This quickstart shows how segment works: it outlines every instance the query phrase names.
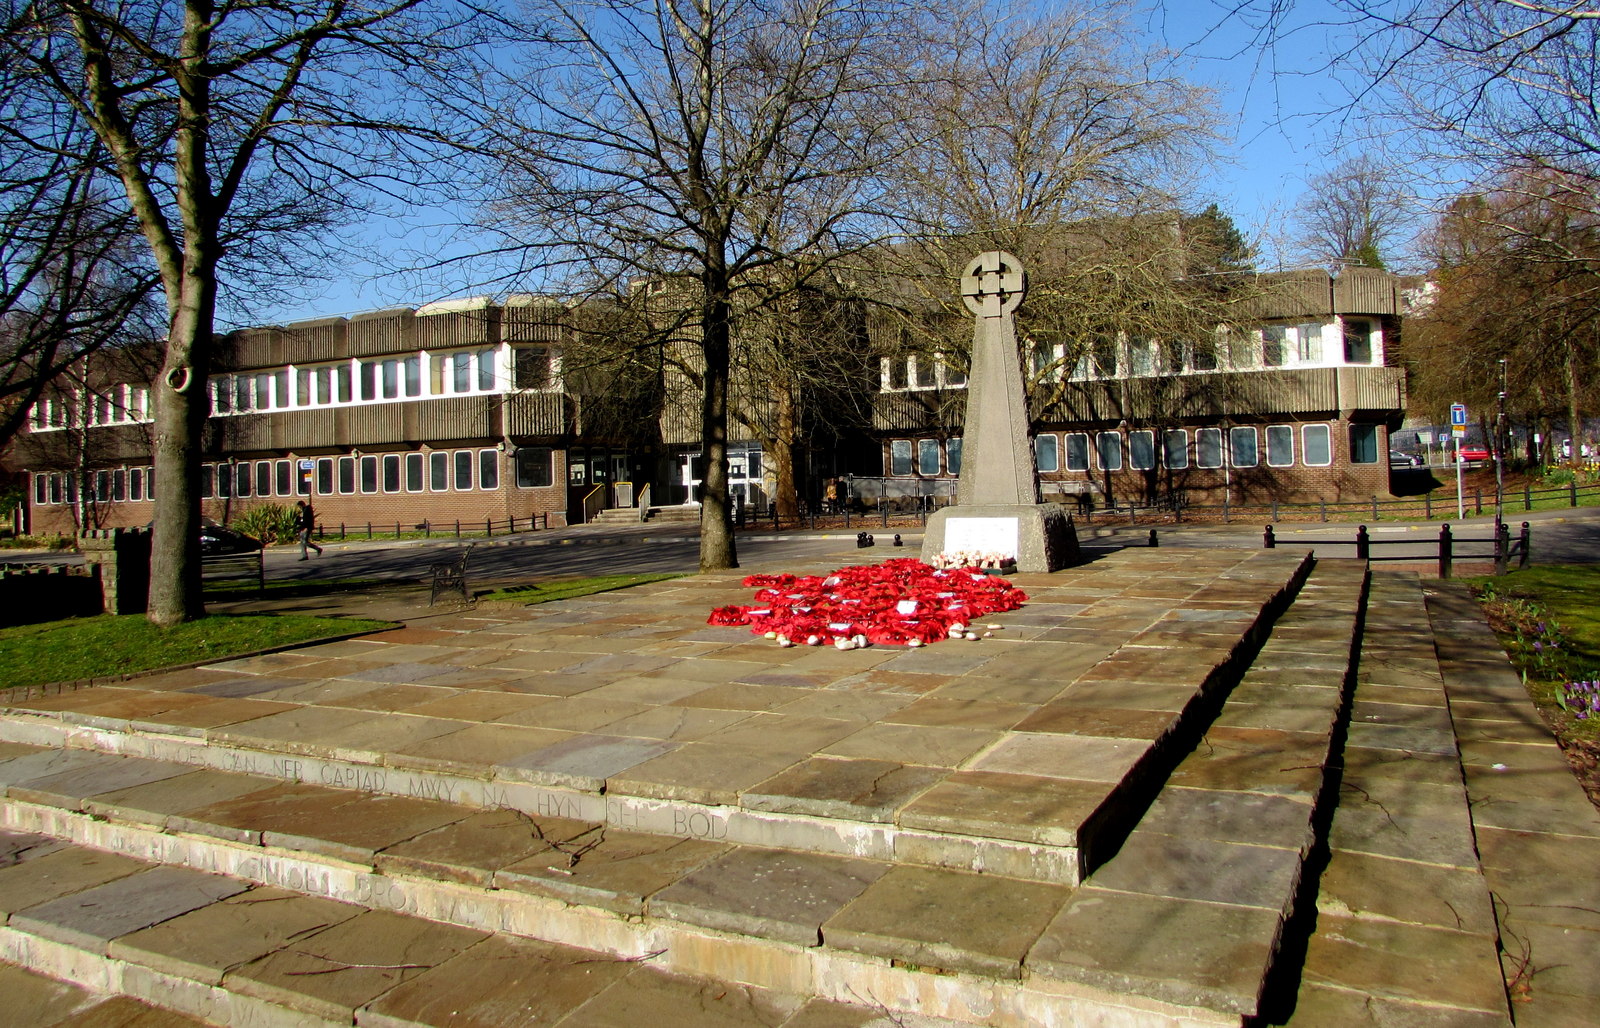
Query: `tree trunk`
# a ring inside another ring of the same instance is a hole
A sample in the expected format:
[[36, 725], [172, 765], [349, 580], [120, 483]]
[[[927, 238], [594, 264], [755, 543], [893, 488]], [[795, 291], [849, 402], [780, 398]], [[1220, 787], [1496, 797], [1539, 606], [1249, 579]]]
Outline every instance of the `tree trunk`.
[[798, 489], [796, 480], [794, 454], [797, 433], [797, 413], [792, 384], [786, 382], [776, 385], [776, 441], [767, 457], [768, 463], [773, 470], [775, 481], [774, 501], [780, 521], [797, 520], [799, 516]]
[[1582, 422], [1580, 418], [1579, 391], [1576, 368], [1576, 363], [1580, 356], [1569, 335], [1565, 345], [1566, 357], [1564, 364], [1565, 388], [1570, 448], [1567, 464], [1574, 469], [1581, 468], [1583, 461], [1581, 452], [1582, 446]]
[[154, 413], [153, 462], [156, 486], [153, 497], [153, 529], [148, 619], [159, 625], [170, 625], [201, 617], [205, 613], [201, 588], [199, 539], [201, 520], [198, 484], [199, 444], [208, 410], [207, 385], [211, 337], [214, 324], [214, 275], [210, 285], [190, 279], [191, 288], [181, 295], [171, 325], [164, 366], [152, 389]]
[[705, 365], [702, 404], [702, 438], [706, 464], [701, 487], [701, 524], [700, 567], [702, 571], [722, 570], [738, 566], [729, 505], [727, 453], [728, 395], [730, 371], [730, 328], [726, 284], [708, 275], [702, 322], [702, 346]]

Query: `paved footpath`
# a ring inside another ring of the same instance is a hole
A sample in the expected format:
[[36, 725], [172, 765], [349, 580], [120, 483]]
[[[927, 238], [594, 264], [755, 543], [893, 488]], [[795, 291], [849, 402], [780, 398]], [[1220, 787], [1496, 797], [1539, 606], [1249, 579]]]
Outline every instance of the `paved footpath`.
[[[411, 619], [392, 632], [55, 695], [14, 696], [0, 727], [0, 774], [14, 865], [0, 868], [0, 942], [8, 959], [107, 991], [160, 996], [211, 1020], [364, 1024], [497, 1024], [540, 995], [550, 1024], [664, 1024], [1227, 1024], [1556, 1025], [1592, 1023], [1600, 827], [1476, 612], [1457, 590], [1347, 561], [1306, 562], [1303, 553], [1173, 550], [1129, 552], [1053, 576], [1016, 576], [1033, 600], [987, 639], [911, 649], [780, 649], [741, 630], [704, 626], [710, 607], [749, 598], [735, 574], [704, 576], [519, 611], [427, 612], [416, 594], [386, 593], [377, 615]], [[494, 976], [531, 958], [556, 977]], [[258, 919], [280, 905], [300, 912], [273, 927]]]

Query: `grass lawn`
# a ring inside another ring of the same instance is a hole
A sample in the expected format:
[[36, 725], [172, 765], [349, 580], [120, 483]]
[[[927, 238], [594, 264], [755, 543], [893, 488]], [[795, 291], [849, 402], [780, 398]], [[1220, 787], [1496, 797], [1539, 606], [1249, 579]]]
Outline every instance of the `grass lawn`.
[[1468, 580], [1514, 665], [1522, 673], [1527, 689], [1592, 797], [1600, 804], [1600, 714], [1578, 717], [1570, 684], [1600, 680], [1600, 566], [1554, 565], [1530, 567], [1499, 578], [1489, 577]]
[[478, 600], [530, 604], [572, 598], [653, 582], [683, 577], [682, 573], [641, 573], [551, 580], [536, 586], [500, 590], [478, 595]]
[[0, 687], [33, 685], [136, 672], [210, 660], [337, 635], [392, 627], [387, 621], [283, 615], [212, 616], [168, 628], [158, 628], [141, 615], [102, 615], [0, 629]]

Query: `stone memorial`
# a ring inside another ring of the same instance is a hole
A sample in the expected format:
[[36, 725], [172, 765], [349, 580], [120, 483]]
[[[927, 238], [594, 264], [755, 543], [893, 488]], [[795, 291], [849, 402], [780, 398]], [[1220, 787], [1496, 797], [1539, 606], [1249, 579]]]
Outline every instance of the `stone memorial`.
[[968, 262], [960, 282], [962, 300], [975, 318], [960, 475], [956, 503], [932, 514], [925, 531], [922, 558], [930, 563], [942, 555], [963, 552], [994, 554], [1013, 558], [1019, 571], [1054, 571], [1076, 560], [1077, 540], [1066, 510], [1058, 504], [1040, 502], [1014, 318], [1026, 292], [1026, 275], [1020, 261], [1008, 252], [988, 251]]

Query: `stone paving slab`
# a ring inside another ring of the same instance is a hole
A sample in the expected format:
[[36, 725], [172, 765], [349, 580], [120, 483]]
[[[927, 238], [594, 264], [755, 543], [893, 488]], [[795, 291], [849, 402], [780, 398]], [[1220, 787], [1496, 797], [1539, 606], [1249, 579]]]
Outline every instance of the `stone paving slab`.
[[41, 903], [34, 904], [12, 912], [7, 924], [36, 935], [102, 953], [107, 943], [118, 936], [159, 923], [243, 891], [248, 886], [236, 880], [175, 867], [154, 867]]

